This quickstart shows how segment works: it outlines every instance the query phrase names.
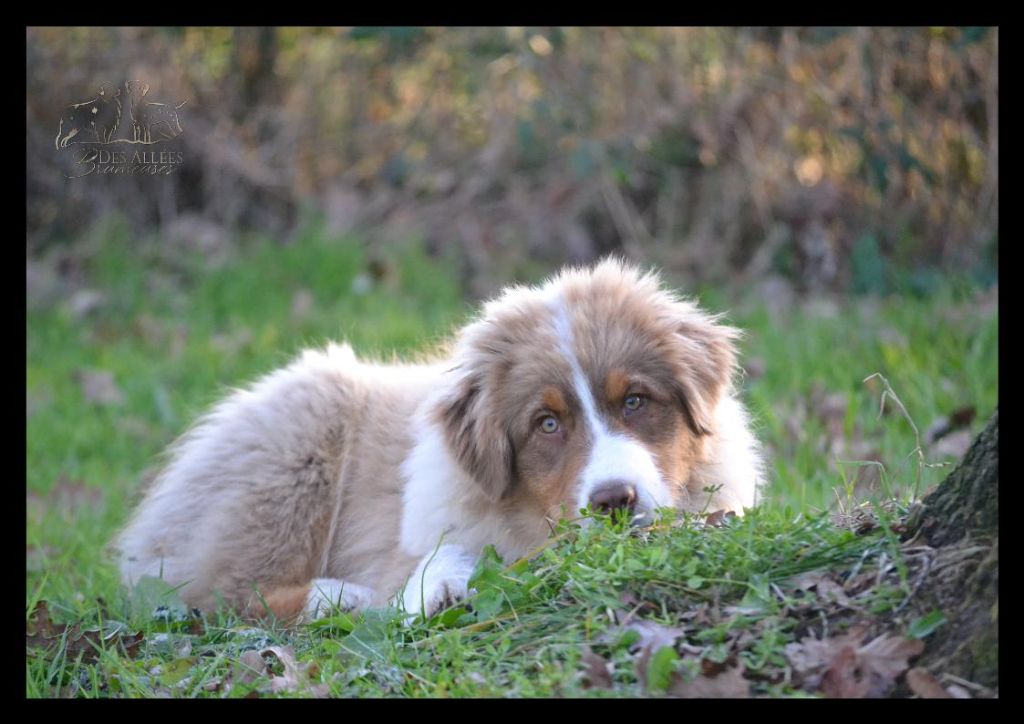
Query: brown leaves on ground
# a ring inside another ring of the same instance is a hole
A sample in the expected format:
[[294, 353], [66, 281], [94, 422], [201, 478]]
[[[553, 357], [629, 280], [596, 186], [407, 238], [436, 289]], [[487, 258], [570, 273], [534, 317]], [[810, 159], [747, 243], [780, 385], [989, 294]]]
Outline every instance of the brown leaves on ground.
[[843, 586], [832, 578], [828, 570], [815, 570], [798, 575], [791, 579], [794, 587], [799, 590], [807, 591], [814, 590], [819, 598], [824, 601], [833, 602], [848, 607], [852, 605]]
[[889, 528], [895, 535], [902, 535], [906, 532], [905, 517], [901, 512], [899, 501], [895, 499], [887, 499], [878, 504], [869, 501], [865, 501], [852, 505], [847, 505], [841, 501], [837, 510], [831, 514], [830, 519], [835, 526], [850, 530], [859, 535], [863, 535], [878, 529], [884, 518], [889, 520]]
[[292, 298], [290, 313], [293, 321], [298, 322], [306, 320], [314, 310], [316, 302], [313, 293], [308, 289], [302, 288], [295, 291]]
[[102, 650], [120, 646], [128, 657], [134, 657], [144, 638], [143, 632], [130, 633], [125, 625], [115, 621], [106, 621], [101, 627], [83, 628], [80, 622], [72, 625], [58, 624], [51, 619], [47, 601], [40, 601], [30, 616], [26, 626], [26, 648], [44, 652], [48, 654], [64, 643], [66, 659], [75, 660], [81, 655], [83, 663], [89, 664], [98, 661]]
[[86, 400], [101, 405], [120, 405], [124, 400], [124, 394], [116, 384], [113, 374], [109, 371], [103, 370], [83, 370], [75, 371], [75, 378], [79, 385]]
[[[270, 646], [260, 651], [250, 650], [242, 653], [238, 661], [234, 665], [224, 686], [225, 692], [229, 692], [235, 686], [242, 685], [254, 687], [248, 696], [254, 697], [269, 693], [294, 692], [306, 693], [318, 698], [326, 698], [329, 694], [329, 685], [325, 683], [312, 683], [319, 675], [319, 668], [315, 662], [301, 663], [296, 660], [293, 648], [289, 646]], [[281, 669], [282, 673], [276, 674], [274, 669]]]
[[689, 526], [699, 529], [704, 528], [720, 528], [724, 527], [737, 518], [735, 511], [723, 509], [720, 509], [704, 515], [699, 513], [694, 517], [685, 516], [677, 519], [672, 523], [673, 527]]
[[628, 631], [634, 632], [639, 635], [639, 639], [631, 646], [632, 650], [641, 651], [655, 651], [666, 646], [673, 646], [676, 640], [684, 635], [684, 629], [669, 626], [647, 619], [630, 619], [621, 626], [611, 631], [613, 635]]
[[955, 410], [947, 416], [941, 416], [934, 421], [925, 432], [923, 441], [925, 445], [932, 445], [942, 438], [957, 430], [960, 430], [969, 426], [976, 416], [976, 408], [972, 406], [965, 406]]
[[716, 672], [709, 674], [703, 672], [693, 679], [688, 681], [676, 674], [668, 690], [669, 695], [685, 698], [750, 698], [750, 684], [743, 676], [745, 668], [741, 662], [736, 666], [723, 668], [720, 672]]
[[785, 647], [785, 653], [793, 669], [795, 682], [807, 691], [820, 691], [831, 698], [875, 698], [885, 696], [894, 685], [897, 677], [907, 670], [910, 659], [919, 655], [925, 649], [922, 641], [884, 634], [865, 644], [861, 644], [867, 629], [863, 626], [855, 626], [845, 635], [819, 640], [810, 636]]
[[917, 695], [922, 698], [954, 698], [953, 694], [947, 691], [931, 673], [924, 668], [916, 667], [907, 671], [906, 676], [906, 681], [910, 689]]
[[27, 516], [35, 520], [42, 520], [47, 513], [54, 513], [68, 518], [81, 509], [100, 511], [105, 504], [105, 491], [101, 488], [88, 485], [84, 481], [70, 478], [61, 473], [50, 489], [44, 494], [34, 491], [27, 492], [26, 497]]
[[[608, 631], [606, 637], [615, 638], [626, 632], [632, 632], [640, 636], [630, 647], [635, 656], [635, 667], [638, 680], [645, 690], [664, 691], [667, 695], [686, 698], [745, 698], [750, 696], [750, 684], [743, 676], [744, 670], [743, 664], [733, 665], [719, 664], [703, 658], [703, 648], [679, 640], [685, 637], [685, 629], [665, 625], [652, 620], [627, 618], [623, 624]], [[594, 686], [611, 687], [610, 664], [587, 648], [582, 659], [587, 667], [585, 677]], [[694, 677], [685, 676], [679, 670], [688, 666], [700, 672]], [[683, 667], [678, 666], [679, 653], [683, 654]]]
[[729, 519], [735, 519], [738, 515], [733, 511], [724, 509], [713, 512], [707, 516], [705, 523], [707, 526], [720, 528], [725, 526]]
[[589, 688], [609, 689], [613, 687], [611, 663], [592, 651], [591, 647], [585, 647], [581, 659], [584, 666], [584, 687]]
[[969, 426], [976, 416], [976, 407], [968, 405], [955, 410], [947, 416], [941, 416], [934, 421], [925, 432], [923, 438], [923, 443], [927, 449], [930, 457], [937, 459], [956, 460], [962, 458], [967, 451], [974, 438], [970, 430]]

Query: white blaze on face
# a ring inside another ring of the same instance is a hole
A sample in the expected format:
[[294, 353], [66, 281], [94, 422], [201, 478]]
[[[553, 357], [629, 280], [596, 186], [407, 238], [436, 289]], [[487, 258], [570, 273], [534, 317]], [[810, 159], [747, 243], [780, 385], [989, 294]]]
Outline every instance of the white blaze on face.
[[573, 350], [573, 338], [571, 322], [563, 299], [558, 296], [551, 305], [559, 346], [571, 367], [574, 389], [582, 407], [584, 422], [591, 440], [589, 457], [580, 477], [577, 496], [577, 508], [586, 507], [593, 493], [604, 485], [617, 480], [634, 485], [637, 493], [636, 514], [643, 514], [648, 523], [655, 508], [671, 506], [671, 495], [656, 466], [653, 455], [638, 441], [627, 435], [610, 431], [599, 415], [592, 391]]

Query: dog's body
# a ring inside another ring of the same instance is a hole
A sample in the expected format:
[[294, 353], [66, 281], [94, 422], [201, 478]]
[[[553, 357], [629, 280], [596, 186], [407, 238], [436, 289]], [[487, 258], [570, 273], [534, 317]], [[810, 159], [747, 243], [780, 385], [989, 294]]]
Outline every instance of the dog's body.
[[658, 279], [609, 260], [590, 270], [566, 271], [542, 287], [515, 287], [487, 305], [481, 318], [463, 328], [446, 360], [424, 365], [381, 365], [359, 362], [347, 345], [305, 352], [299, 360], [222, 401], [172, 448], [172, 457], [118, 540], [125, 583], [146, 575], [163, 575], [190, 605], [209, 609], [219, 601], [260, 614], [265, 606], [279, 616], [316, 616], [334, 603], [351, 609], [393, 603], [429, 614], [464, 596], [475, 558], [488, 543], [507, 559], [523, 556], [545, 542], [553, 521], [588, 505], [604, 510], [627, 508], [638, 522], [649, 522], [656, 508], [673, 506], [685, 510], [741, 509], [754, 505], [761, 474], [758, 447], [731, 387], [736, 332], [659, 288]]

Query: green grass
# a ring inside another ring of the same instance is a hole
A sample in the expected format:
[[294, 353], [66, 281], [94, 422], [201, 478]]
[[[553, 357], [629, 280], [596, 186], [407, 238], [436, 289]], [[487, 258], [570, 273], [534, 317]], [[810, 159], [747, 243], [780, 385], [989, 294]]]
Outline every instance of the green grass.
[[[765, 372], [744, 382], [744, 393], [773, 459], [765, 508], [720, 530], [669, 525], [638, 536], [615, 528], [568, 529], [536, 559], [506, 570], [491, 559], [482, 562], [473, 611], [457, 609], [405, 628], [383, 611], [356, 618], [340, 615], [296, 632], [269, 625], [259, 630], [227, 616], [209, 618], [201, 628], [153, 618], [152, 594], [142, 603], [121, 590], [105, 545], [129, 513], [141, 476], [192, 418], [226, 391], [286, 362], [304, 347], [343, 337], [364, 355], [409, 354], [440, 339], [471, 312], [451, 271], [411, 246], [380, 252], [371, 263], [359, 242], [308, 232], [286, 247], [253, 238], [216, 257], [170, 248], [159, 239], [129, 240], [116, 226], [101, 229], [75, 247], [83, 285], [106, 294], [103, 305], [84, 317], [75, 316], [67, 299], [30, 307], [27, 320], [27, 619], [42, 599], [55, 621], [79, 627], [49, 647], [27, 647], [27, 695], [224, 696], [223, 680], [244, 649], [288, 642], [302, 661], [316, 661], [315, 678], [339, 696], [481, 696], [624, 695], [651, 693], [638, 682], [629, 634], [615, 633], [626, 591], [643, 603], [642, 614], [677, 626], [686, 612], [717, 605], [720, 619], [687, 632], [687, 641], [710, 656], [742, 660], [758, 694], [796, 694], [777, 680], [781, 647], [798, 635], [800, 623], [780, 614], [782, 598], [767, 593], [794, 574], [839, 561], [872, 561], [883, 549], [895, 554], [892, 536], [851, 536], [817, 513], [853, 496], [857, 466], [841, 466], [826, 445], [829, 422], [818, 401], [824, 395], [841, 396], [839, 440], [876, 454], [887, 470], [876, 495], [906, 497], [916, 477], [915, 434], [899, 414], [877, 417], [880, 391], [862, 382], [876, 371], [885, 375], [922, 431], [936, 418], [968, 405], [978, 410], [971, 431], [980, 429], [997, 401], [997, 312], [976, 303], [970, 290], [951, 283], [929, 298], [851, 299], [828, 317], [798, 308], [775, 318], [757, 300], [702, 294], [705, 305], [747, 330], [743, 358], [760, 360]], [[80, 370], [109, 370], [123, 398], [109, 406], [87, 399], [79, 379]], [[612, 690], [583, 687], [583, 645], [615, 663]], [[133, 659], [117, 651], [114, 621], [145, 637]], [[106, 626], [109, 637], [97, 657], [73, 633]], [[873, 606], [894, 607], [905, 594], [898, 581], [894, 593], [882, 587], [864, 594]], [[657, 665], [682, 675], [694, 662], [662, 655]], [[922, 488], [938, 483], [946, 470], [924, 469]], [[721, 608], [742, 603], [754, 613], [722, 615]], [[736, 644], [737, 627], [757, 632], [752, 641]], [[230, 696], [249, 691], [239, 682]]]

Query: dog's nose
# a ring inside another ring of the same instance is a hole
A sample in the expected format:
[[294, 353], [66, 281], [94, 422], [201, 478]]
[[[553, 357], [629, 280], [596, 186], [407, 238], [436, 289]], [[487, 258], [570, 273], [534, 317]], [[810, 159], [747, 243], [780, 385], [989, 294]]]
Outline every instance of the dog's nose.
[[590, 495], [590, 504], [593, 509], [604, 514], [609, 514], [616, 509], [633, 510], [637, 500], [636, 488], [632, 485], [623, 481], [613, 481], [604, 484]]

